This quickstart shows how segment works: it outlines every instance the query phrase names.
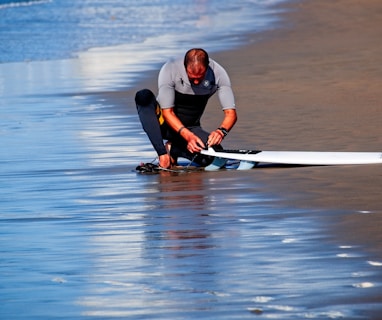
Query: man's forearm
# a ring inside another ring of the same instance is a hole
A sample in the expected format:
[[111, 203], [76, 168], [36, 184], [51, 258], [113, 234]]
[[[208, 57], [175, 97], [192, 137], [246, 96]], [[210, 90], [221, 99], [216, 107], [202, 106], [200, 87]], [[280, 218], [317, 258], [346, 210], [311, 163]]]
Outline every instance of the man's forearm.
[[179, 130], [183, 127], [184, 127], [183, 123], [180, 120], [175, 114], [172, 108], [168, 108], [170, 109], [162, 109], [162, 113], [164, 118], [166, 122], [175, 132], [179, 132]]
[[220, 127], [225, 129], [228, 131], [230, 131], [235, 124], [237, 120], [237, 114], [235, 109], [228, 109], [223, 111], [225, 115], [224, 118], [220, 126]]

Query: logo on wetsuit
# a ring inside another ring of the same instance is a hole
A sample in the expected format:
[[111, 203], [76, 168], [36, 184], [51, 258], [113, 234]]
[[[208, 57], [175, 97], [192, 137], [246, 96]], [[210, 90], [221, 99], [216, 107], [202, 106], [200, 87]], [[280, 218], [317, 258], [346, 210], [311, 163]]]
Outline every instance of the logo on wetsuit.
[[202, 85], [207, 88], [208, 87], [210, 86], [210, 81], [207, 79], [206, 79], [202, 81]]
[[162, 115], [162, 110], [159, 104], [158, 103], [155, 111], [155, 112], [160, 125], [162, 125], [164, 122], [163, 113]]

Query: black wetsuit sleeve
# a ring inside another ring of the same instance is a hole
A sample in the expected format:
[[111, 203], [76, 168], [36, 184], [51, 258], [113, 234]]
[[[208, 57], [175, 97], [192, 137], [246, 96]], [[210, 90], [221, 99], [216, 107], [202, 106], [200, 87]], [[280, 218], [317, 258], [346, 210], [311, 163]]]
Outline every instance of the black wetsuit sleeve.
[[164, 145], [160, 127], [155, 110], [155, 106], [149, 105], [143, 106], [137, 105], [137, 109], [138, 113], [143, 129], [146, 133], [151, 143], [159, 156], [167, 153], [166, 149]]

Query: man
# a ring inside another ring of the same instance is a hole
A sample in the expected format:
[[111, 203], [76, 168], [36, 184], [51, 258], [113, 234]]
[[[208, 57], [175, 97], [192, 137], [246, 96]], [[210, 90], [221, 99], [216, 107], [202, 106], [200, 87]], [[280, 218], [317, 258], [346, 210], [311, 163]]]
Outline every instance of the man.
[[[220, 143], [236, 123], [237, 116], [233, 93], [228, 75], [222, 66], [208, 57], [207, 52], [200, 48], [189, 49], [185, 55], [184, 59], [172, 60], [168, 62], [161, 68], [158, 79], [158, 95], [156, 99], [153, 93], [147, 89], [137, 92], [135, 99], [138, 113], [142, 125], [159, 157], [159, 165], [163, 168], [168, 168], [175, 164], [178, 157], [184, 157], [204, 166], [209, 165], [212, 161], [211, 157], [202, 156], [199, 152], [207, 146], [214, 146], [221, 149]], [[223, 119], [217, 129], [209, 133], [201, 128], [200, 120], [209, 99], [216, 91], [224, 114]], [[168, 139], [168, 144], [164, 144], [162, 139]], [[217, 162], [217, 166], [223, 166]]]

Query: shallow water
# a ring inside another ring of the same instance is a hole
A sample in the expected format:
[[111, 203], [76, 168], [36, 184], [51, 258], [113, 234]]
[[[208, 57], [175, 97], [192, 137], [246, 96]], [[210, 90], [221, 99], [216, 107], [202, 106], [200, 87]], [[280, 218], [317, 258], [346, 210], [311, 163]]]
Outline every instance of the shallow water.
[[[49, 94], [39, 93], [22, 95], [16, 92], [5, 97], [1, 104], [1, 141], [2, 145], [0, 178], [2, 191], [0, 224], [1, 258], [0, 315], [2, 319], [102, 318], [165, 319], [219, 318], [223, 319], [268, 318], [291, 319], [306, 318], [331, 319], [336, 318], [357, 319], [378, 305], [361, 304], [364, 295], [377, 297], [380, 290], [380, 262], [371, 260], [358, 248], [346, 243], [337, 243], [325, 230], [325, 225], [335, 213], [320, 208], [302, 209], [287, 205], [280, 194], [266, 193], [263, 183], [271, 169], [247, 171], [199, 172], [176, 174], [139, 175], [133, 170], [140, 161], [151, 161], [154, 154], [141, 130], [135, 114], [109, 105], [107, 99], [76, 93]], [[59, 83], [52, 80], [46, 83], [53, 87]], [[273, 170], [299, 170], [288, 168], [279, 168]]]
[[[183, 50], [193, 43], [193, 46], [206, 46], [209, 51], [228, 47], [243, 41], [243, 35], [250, 31], [259, 31], [270, 27], [276, 20], [272, 6], [286, 0], [238, 0], [234, 2], [225, 0], [172, 0], [149, 1], [125, 0], [20, 0], [0, 0], [0, 63], [26, 61], [56, 60], [76, 57], [88, 49], [125, 45], [128, 51], [133, 47], [143, 45], [148, 42], [155, 42], [157, 49]], [[156, 59], [161, 53], [154, 50], [150, 52], [141, 51], [141, 55], [134, 59], [148, 62], [147, 55], [152, 59]]]

